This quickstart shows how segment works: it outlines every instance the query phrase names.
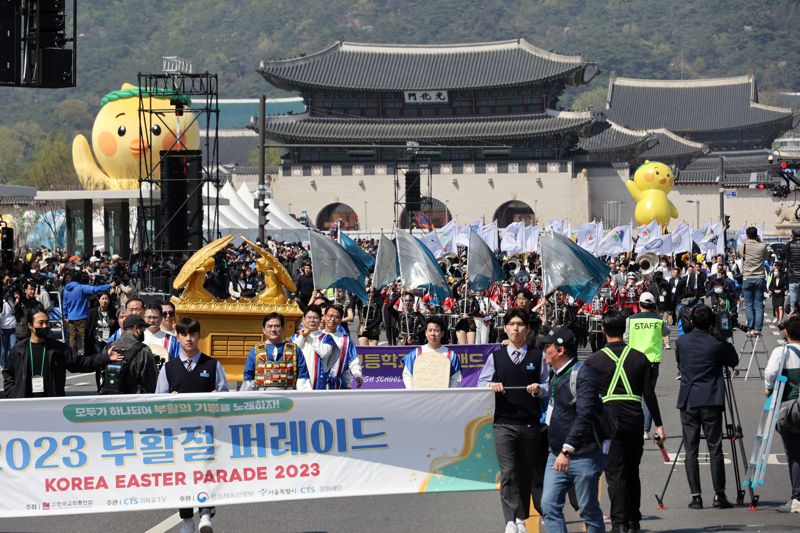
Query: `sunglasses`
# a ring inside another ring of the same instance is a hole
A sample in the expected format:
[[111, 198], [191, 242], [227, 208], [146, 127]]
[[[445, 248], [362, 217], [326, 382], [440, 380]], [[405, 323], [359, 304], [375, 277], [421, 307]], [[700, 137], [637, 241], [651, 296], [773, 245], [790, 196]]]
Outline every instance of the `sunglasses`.
[[162, 318], [175, 317], [175, 311], [166, 311], [161, 313]]

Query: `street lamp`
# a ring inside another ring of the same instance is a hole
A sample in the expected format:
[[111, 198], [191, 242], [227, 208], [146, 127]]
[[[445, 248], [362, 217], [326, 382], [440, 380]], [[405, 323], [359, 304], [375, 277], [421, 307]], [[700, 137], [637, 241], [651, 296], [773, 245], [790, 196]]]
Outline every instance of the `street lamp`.
[[700, 201], [698, 200], [686, 200], [686, 202], [690, 204], [694, 204], [696, 209], [696, 229], [699, 230], [700, 218]]
[[292, 209], [292, 204], [290, 201], [288, 204], [288, 214], [291, 215]]
[[366, 200], [364, 203], [364, 226], [363, 230], [368, 231], [368, 224], [367, 207], [368, 203]]

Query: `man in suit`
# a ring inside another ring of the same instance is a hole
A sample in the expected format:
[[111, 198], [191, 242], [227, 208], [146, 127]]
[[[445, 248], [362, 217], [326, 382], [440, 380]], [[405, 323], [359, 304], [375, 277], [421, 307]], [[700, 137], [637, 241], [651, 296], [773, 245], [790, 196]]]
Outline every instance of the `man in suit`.
[[701, 297], [705, 294], [705, 286], [706, 274], [699, 270], [699, 265], [689, 264], [686, 270], [686, 274], [681, 278], [676, 287], [676, 313], [678, 320], [678, 330], [679, 336], [684, 334], [680, 318], [683, 307], [687, 305], [693, 305]]
[[724, 367], [736, 367], [739, 355], [730, 343], [719, 340], [709, 332], [715, 323], [715, 316], [708, 306], [697, 306], [692, 311], [691, 317], [692, 329], [676, 342], [676, 357], [680, 378], [677, 406], [679, 410], [686, 456], [685, 466], [692, 497], [689, 508], [701, 510], [703, 506], [698, 461], [698, 453], [701, 430], [706, 437], [711, 467], [712, 481], [715, 492], [714, 507], [727, 508], [732, 507], [725, 494], [725, 476], [722, 446], [722, 425], [725, 397]]

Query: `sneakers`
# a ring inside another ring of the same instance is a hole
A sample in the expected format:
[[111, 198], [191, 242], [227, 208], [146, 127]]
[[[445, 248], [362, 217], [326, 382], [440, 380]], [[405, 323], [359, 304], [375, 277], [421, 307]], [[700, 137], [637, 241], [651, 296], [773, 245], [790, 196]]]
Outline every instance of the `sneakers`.
[[715, 508], [726, 509], [734, 507], [727, 499], [726, 495], [723, 493], [719, 493], [715, 495], [713, 502], [713, 507]]
[[517, 517], [515, 524], [517, 533], [527, 533], [527, 529], [524, 521], [518, 518]]
[[796, 499], [790, 499], [787, 503], [775, 509], [777, 512], [786, 513], [800, 513], [800, 500]]
[[199, 526], [199, 533], [213, 533], [213, 528], [211, 522], [209, 513], [205, 513], [201, 515]]
[[179, 532], [182, 533], [194, 533], [195, 530], [193, 518], [186, 518], [182, 520], [181, 526]]
[[643, 439], [645, 442], [649, 440], [650, 438], [649, 432], [648, 431], [644, 431], [643, 434]]
[[691, 509], [703, 509], [703, 505], [702, 498], [700, 495], [694, 495], [696, 496], [692, 496], [692, 500], [688, 506]]
[[518, 533], [518, 531], [516, 523], [514, 522], [509, 521], [506, 525], [504, 532], [505, 533]]

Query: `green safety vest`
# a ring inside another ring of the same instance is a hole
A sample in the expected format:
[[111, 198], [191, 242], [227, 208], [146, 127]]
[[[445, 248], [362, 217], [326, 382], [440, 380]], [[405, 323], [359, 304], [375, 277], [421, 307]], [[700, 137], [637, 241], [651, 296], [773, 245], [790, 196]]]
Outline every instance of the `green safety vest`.
[[662, 332], [663, 320], [659, 318], [632, 318], [627, 319], [629, 323], [628, 334], [628, 341], [627, 343], [630, 347], [642, 352], [651, 363], [661, 363], [662, 359]]
[[[633, 393], [624, 368], [625, 361], [631, 350], [631, 346], [626, 346], [619, 356], [615, 355], [613, 351], [607, 347], [601, 350], [616, 364], [616, 368], [606, 393], [602, 398], [602, 403], [621, 400], [641, 402], [642, 397]], [[614, 392], [620, 380], [624, 388], [624, 393], [620, 394]]]

